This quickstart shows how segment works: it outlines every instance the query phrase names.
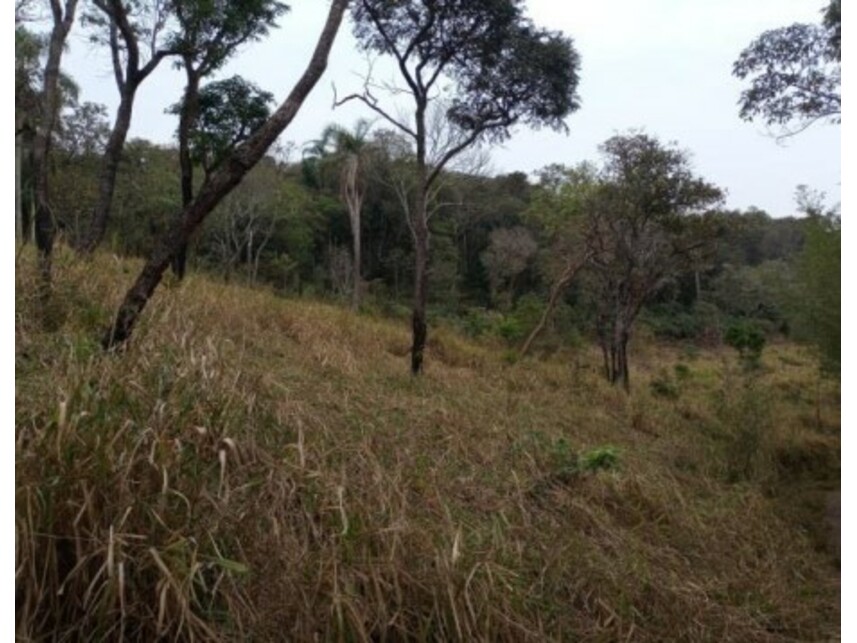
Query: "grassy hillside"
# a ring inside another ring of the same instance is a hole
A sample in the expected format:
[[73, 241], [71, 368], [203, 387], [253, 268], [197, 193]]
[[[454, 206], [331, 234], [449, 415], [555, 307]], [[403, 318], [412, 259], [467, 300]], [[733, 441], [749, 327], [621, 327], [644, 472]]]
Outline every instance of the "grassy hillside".
[[407, 374], [408, 327], [326, 304], [285, 299], [192, 276], [184, 283], [160, 288], [128, 350], [121, 355], [103, 355], [97, 338], [139, 265], [102, 255], [85, 264], [62, 254], [57, 260], [55, 298], [46, 312], [32, 296], [35, 272], [30, 255], [21, 256], [16, 274], [16, 574], [18, 633], [23, 639], [102, 640], [211, 640], [760, 641], [827, 640], [838, 634], [838, 567], [825, 508], [839, 482], [839, 392], [837, 383], [817, 380], [814, 359], [797, 346], [767, 348], [760, 373], [744, 374], [732, 350], [698, 351], [637, 340], [632, 349], [632, 396], [602, 382], [595, 349], [509, 364], [498, 349], [468, 342], [447, 329], [433, 329], [424, 378]]

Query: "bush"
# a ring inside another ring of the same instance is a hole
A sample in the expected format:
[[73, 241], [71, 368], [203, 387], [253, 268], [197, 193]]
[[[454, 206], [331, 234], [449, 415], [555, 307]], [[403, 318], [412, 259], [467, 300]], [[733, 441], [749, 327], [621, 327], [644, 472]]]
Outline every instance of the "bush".
[[583, 453], [579, 456], [578, 466], [581, 471], [590, 472], [595, 472], [601, 470], [613, 470], [617, 468], [619, 463], [619, 449], [609, 444], [601, 447], [597, 447]]
[[496, 331], [498, 335], [511, 344], [519, 341], [523, 339], [525, 335], [525, 329], [522, 323], [514, 317], [504, 317], [496, 326]]
[[755, 323], [745, 320], [738, 320], [729, 326], [724, 337], [726, 343], [737, 350], [742, 363], [748, 368], [756, 368], [760, 365], [761, 354], [766, 342], [765, 334]]

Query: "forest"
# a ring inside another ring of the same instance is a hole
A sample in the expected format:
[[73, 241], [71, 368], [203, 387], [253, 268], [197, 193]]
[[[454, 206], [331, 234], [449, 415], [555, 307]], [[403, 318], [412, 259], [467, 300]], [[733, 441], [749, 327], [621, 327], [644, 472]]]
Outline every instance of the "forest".
[[[586, 64], [570, 35], [534, 24], [519, 0], [332, 0], [311, 59], [289, 62], [302, 72], [293, 88], [264, 88], [222, 69], [290, 17], [290, 7], [276, 0], [15, 0], [16, 640], [592, 640], [826, 640], [839, 634], [840, 210], [824, 193], [799, 185], [791, 215], [726, 207], [727, 189], [698, 174], [689, 149], [641, 129], [614, 133], [587, 162], [547, 165], [534, 173], [492, 171], [492, 149], [524, 127], [567, 132], [566, 119], [581, 108], [580, 79]], [[813, 24], [796, 24], [760, 34], [727, 70], [744, 84], [734, 117], [766, 124], [782, 139], [840, 123], [840, 0], [830, 0]], [[366, 79], [358, 93], [336, 95], [329, 125], [299, 146], [277, 143], [324, 74], [337, 31], [351, 30], [362, 52], [394, 61], [398, 85]], [[175, 119], [175, 139], [167, 145], [130, 135], [137, 92], [168, 65], [183, 73], [183, 96], [163, 109]], [[118, 108], [89, 102], [62, 61], [71, 32], [110, 54]], [[358, 104], [374, 116], [347, 121], [346, 106]]]

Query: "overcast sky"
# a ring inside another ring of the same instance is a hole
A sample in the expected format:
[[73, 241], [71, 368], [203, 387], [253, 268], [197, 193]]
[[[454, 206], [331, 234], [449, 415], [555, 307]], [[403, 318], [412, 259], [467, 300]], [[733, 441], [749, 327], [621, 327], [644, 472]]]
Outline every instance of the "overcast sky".
[[[776, 217], [794, 213], [794, 190], [800, 183], [826, 193], [831, 204], [840, 201], [840, 126], [821, 124], [778, 144], [761, 123], [745, 123], [739, 119], [737, 103], [743, 84], [731, 76], [731, 66], [742, 49], [762, 31], [798, 22], [819, 22], [823, 0], [604, 0], [600, 2], [564, 2], [556, 0], [529, 0], [529, 14], [538, 25], [565, 32], [573, 38], [581, 57], [580, 110], [568, 117], [569, 135], [518, 128], [509, 142], [491, 150], [492, 172], [534, 171], [550, 163], [572, 164], [598, 158], [598, 145], [614, 134], [637, 128], [690, 151], [696, 172], [727, 191], [727, 205], [732, 208], [760, 207]], [[217, 77], [241, 74], [282, 100], [305, 67], [327, 13], [328, 3], [321, 0], [291, 0], [292, 10], [264, 42], [247, 45]], [[279, 142], [301, 144], [316, 137], [330, 121], [352, 126], [358, 117], [374, 115], [353, 102], [332, 111], [333, 82], [341, 95], [359, 89], [368, 63], [356, 47], [349, 23], [339, 32], [326, 73]], [[140, 88], [130, 135], [168, 144], [173, 138], [176, 119], [163, 111], [181, 97], [183, 73], [164, 63]], [[62, 65], [82, 86], [82, 99], [105, 103], [114, 111], [117, 97], [107, 53], [92, 48], [78, 28]], [[383, 61], [375, 62], [375, 75], [393, 78], [393, 67]]]

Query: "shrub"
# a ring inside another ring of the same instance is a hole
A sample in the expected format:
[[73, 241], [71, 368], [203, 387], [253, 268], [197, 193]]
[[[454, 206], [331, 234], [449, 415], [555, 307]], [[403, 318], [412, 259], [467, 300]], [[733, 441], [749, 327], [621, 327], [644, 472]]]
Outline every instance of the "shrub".
[[747, 368], [755, 368], [759, 366], [762, 351], [766, 342], [765, 334], [755, 323], [745, 320], [738, 320], [729, 326], [724, 337], [727, 344], [738, 350], [740, 359]]
[[505, 317], [497, 323], [496, 330], [498, 335], [511, 344], [519, 341], [523, 339], [525, 335], [525, 330], [523, 325], [516, 317]]
[[595, 472], [601, 470], [612, 470], [617, 468], [619, 463], [619, 450], [614, 446], [608, 445], [591, 449], [581, 454], [578, 461], [578, 467], [581, 471], [588, 472]]

